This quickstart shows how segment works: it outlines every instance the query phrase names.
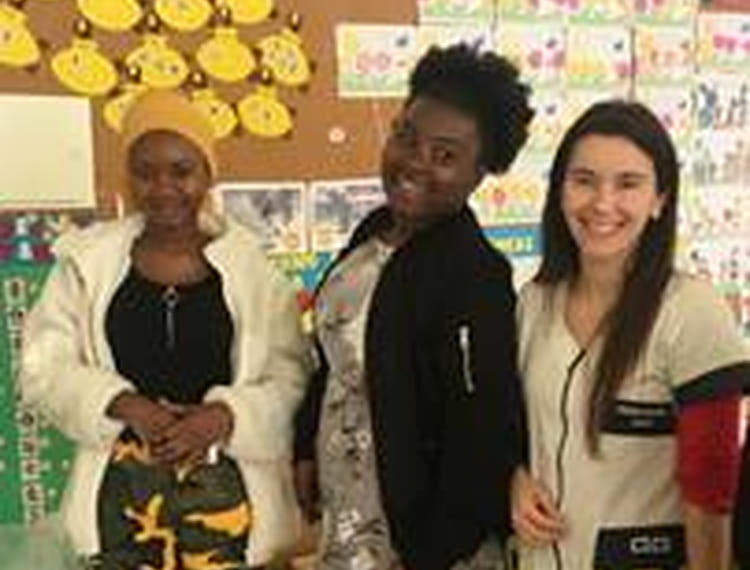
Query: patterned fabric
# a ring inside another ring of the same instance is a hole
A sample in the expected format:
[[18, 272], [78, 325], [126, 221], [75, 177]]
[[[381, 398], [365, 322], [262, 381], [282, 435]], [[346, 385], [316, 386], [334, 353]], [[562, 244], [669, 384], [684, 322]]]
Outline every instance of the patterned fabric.
[[397, 556], [391, 547], [388, 525], [380, 503], [380, 496], [374, 452], [369, 405], [363, 374], [363, 342], [367, 308], [380, 272], [392, 250], [378, 241], [373, 240], [364, 244], [344, 260], [329, 277], [318, 298], [316, 305], [316, 323], [320, 339], [331, 369], [323, 404], [318, 441], [318, 451], [323, 512], [321, 556], [321, 567], [330, 570], [385, 570], [397, 563]]
[[[97, 514], [101, 553], [92, 560], [94, 568], [105, 570], [238, 570], [246, 568], [245, 556], [251, 524], [251, 507], [238, 466], [234, 460], [220, 452], [212, 453], [201, 463], [176, 467], [152, 463], [147, 445], [129, 428], [124, 430], [114, 444], [99, 492]], [[133, 381], [139, 392], [155, 399], [163, 398], [175, 403], [199, 403], [212, 385], [226, 382], [231, 375], [230, 354], [233, 326], [221, 292], [221, 279], [216, 270], [199, 283], [178, 286], [173, 305], [165, 303], [165, 286], [150, 281], [132, 269], [113, 297], [107, 316], [107, 338], [120, 373]]]
[[[324, 398], [317, 443], [323, 517], [320, 557], [320, 568], [326, 570], [389, 570], [399, 565], [399, 557], [392, 547], [388, 524], [381, 502], [367, 388], [364, 377], [364, 335], [369, 305], [380, 274], [393, 249], [374, 238], [361, 245], [341, 262], [327, 279], [317, 299], [315, 310], [317, 332], [331, 368]], [[470, 560], [456, 563], [452, 570], [500, 570], [504, 567], [501, 548], [495, 541], [487, 541]]]
[[102, 553], [90, 561], [90, 567], [102, 570], [129, 570], [133, 569], [166, 570], [245, 570], [245, 550], [251, 525], [251, 508], [238, 467], [232, 458], [220, 453], [201, 464], [177, 469], [150, 463], [148, 447], [127, 429], [115, 444], [100, 491], [98, 522], [102, 540]]

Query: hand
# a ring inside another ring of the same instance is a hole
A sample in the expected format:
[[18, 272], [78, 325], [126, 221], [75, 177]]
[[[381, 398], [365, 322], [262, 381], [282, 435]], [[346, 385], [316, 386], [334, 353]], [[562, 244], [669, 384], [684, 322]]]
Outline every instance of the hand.
[[114, 398], [107, 409], [107, 414], [111, 417], [122, 421], [133, 430], [145, 442], [151, 446], [160, 439], [165, 430], [177, 422], [178, 416], [162, 404], [153, 401], [145, 396], [131, 392], [123, 392]]
[[536, 480], [523, 468], [518, 468], [513, 477], [511, 493], [512, 513], [512, 522], [514, 530], [522, 543], [534, 547], [545, 546], [557, 541], [563, 537], [565, 529], [565, 522], [548, 489], [540, 482]]
[[318, 506], [319, 496], [319, 492], [317, 476], [317, 466], [315, 460], [309, 459], [304, 459], [295, 463], [293, 471], [295, 491], [298, 503], [307, 521], [311, 523], [320, 518], [320, 514]]
[[205, 404], [186, 406], [169, 405], [169, 409], [177, 415], [178, 420], [163, 431], [160, 438], [155, 442], [152, 448], [152, 454], [156, 460], [164, 463], [175, 464], [198, 461], [204, 458], [210, 447], [214, 444], [227, 439], [231, 433], [233, 422], [233, 416], [229, 407], [220, 401]]

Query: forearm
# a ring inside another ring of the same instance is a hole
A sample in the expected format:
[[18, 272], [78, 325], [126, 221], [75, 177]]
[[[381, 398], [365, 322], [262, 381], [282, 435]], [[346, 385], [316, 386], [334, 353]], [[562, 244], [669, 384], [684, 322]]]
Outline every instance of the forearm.
[[123, 390], [115, 396], [105, 410], [106, 416], [112, 419], [119, 420], [126, 423], [134, 403], [137, 403], [138, 399], [143, 397], [130, 390]]
[[710, 512], [689, 502], [685, 502], [686, 549], [689, 563], [686, 570], [728, 570], [730, 566], [731, 553], [730, 538], [730, 515]]

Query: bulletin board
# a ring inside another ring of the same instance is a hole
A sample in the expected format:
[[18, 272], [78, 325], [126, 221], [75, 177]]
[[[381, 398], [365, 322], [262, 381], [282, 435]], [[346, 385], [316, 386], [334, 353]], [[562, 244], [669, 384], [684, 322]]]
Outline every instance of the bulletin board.
[[[275, 0], [276, 16], [261, 23], [237, 26], [242, 40], [251, 45], [266, 36], [285, 28], [292, 13], [300, 15], [299, 35], [314, 67], [310, 82], [303, 88], [281, 88], [278, 95], [293, 111], [293, 129], [289, 135], [278, 139], [262, 139], [247, 133], [229, 136], [218, 143], [221, 180], [239, 180], [338, 178], [377, 172], [378, 149], [397, 103], [391, 100], [375, 101], [341, 101], [336, 98], [334, 31], [336, 22], [355, 21], [405, 23], [415, 19], [415, 3], [398, 0], [380, 0], [376, 2], [353, 2], [349, 0], [328, 0], [324, 3], [287, 0]], [[70, 43], [74, 33], [77, 12], [75, 3], [28, 0], [20, 9], [26, 16], [26, 26], [43, 45], [41, 63], [29, 69], [16, 69], [0, 65], [0, 93], [26, 93], [59, 94], [69, 93], [52, 71], [50, 61], [54, 54]], [[105, 214], [114, 209], [112, 195], [121, 183], [117, 175], [118, 148], [116, 135], [103, 121], [102, 110], [108, 99], [106, 95], [92, 97], [94, 109], [95, 177], [99, 206]], [[99, 45], [100, 51], [116, 63], [138, 44], [142, 35], [135, 31], [113, 32], [94, 27], [92, 37]], [[200, 44], [212, 34], [209, 25], [195, 32], [165, 31], [172, 45], [184, 54], [191, 69], [197, 68], [193, 55]], [[227, 101], [236, 102], [258, 82], [251, 79], [247, 82], [213, 83]]]

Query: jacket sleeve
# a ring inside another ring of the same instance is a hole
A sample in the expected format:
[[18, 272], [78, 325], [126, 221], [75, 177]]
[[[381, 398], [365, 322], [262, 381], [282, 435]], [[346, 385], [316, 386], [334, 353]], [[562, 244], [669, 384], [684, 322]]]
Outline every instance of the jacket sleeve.
[[125, 378], [92, 362], [92, 346], [87, 346], [86, 333], [92, 319], [85, 289], [74, 264], [69, 258], [61, 257], [51, 271], [40, 297], [24, 321], [22, 349], [19, 382], [23, 400], [41, 410], [61, 431], [81, 445], [97, 447], [108, 447], [122, 428], [122, 423], [105, 416], [106, 408], [115, 396], [125, 390], [133, 390], [132, 386]]
[[268, 341], [266, 361], [260, 378], [240, 378], [228, 386], [213, 386], [206, 395], [205, 401], [223, 401], [232, 409], [234, 420], [233, 431], [226, 449], [235, 457], [251, 460], [277, 460], [291, 455], [293, 435], [293, 415], [303, 395], [311, 367], [311, 353], [308, 341], [302, 330], [301, 321], [294, 294], [280, 279], [269, 280], [270, 294], [268, 300]]
[[510, 480], [514, 466], [524, 458], [523, 404], [516, 364], [515, 296], [508, 267], [502, 264], [501, 271], [489, 270], [482, 276], [476, 275], [476, 284], [469, 299], [458, 299], [461, 317], [442, 331], [438, 342], [444, 371], [443, 418], [436, 467], [438, 471], [430, 507], [424, 518], [405, 532], [413, 533], [413, 548], [403, 552], [405, 566], [411, 570], [447, 570], [458, 560], [472, 555], [494, 529], [502, 539], [507, 537], [509, 526], [509, 498]]

